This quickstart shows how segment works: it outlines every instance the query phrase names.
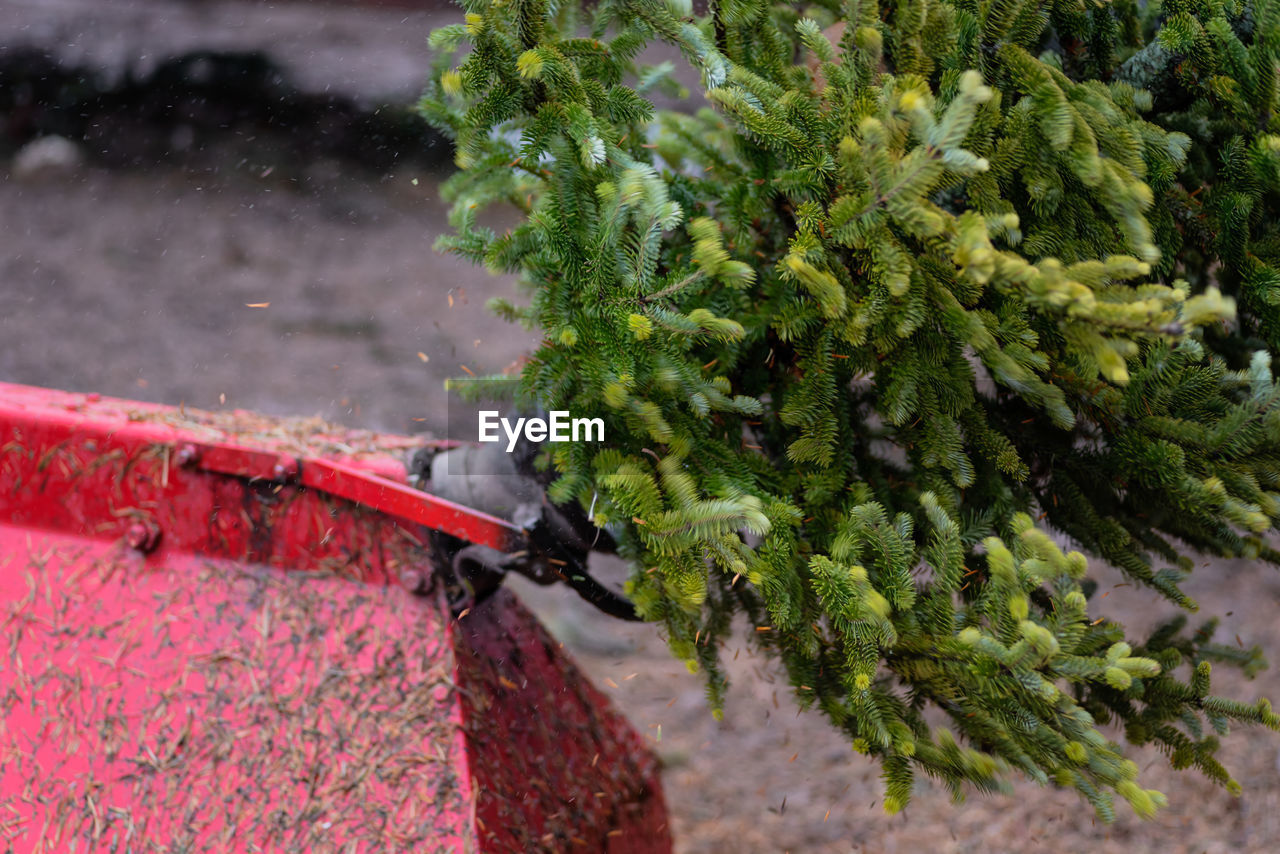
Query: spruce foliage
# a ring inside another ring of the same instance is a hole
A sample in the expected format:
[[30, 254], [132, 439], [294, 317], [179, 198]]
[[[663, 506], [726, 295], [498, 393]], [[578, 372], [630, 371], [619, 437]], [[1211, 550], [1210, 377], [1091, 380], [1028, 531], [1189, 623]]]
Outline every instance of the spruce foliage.
[[[1098, 726], [1118, 720], [1129, 743], [1159, 745], [1173, 762], [1235, 787], [1214, 751], [1231, 721], [1280, 727], [1267, 701], [1248, 705], [1211, 694], [1211, 662], [1261, 669], [1261, 653], [1212, 643], [1212, 623], [1193, 632], [1179, 619], [1138, 640], [1100, 614], [1085, 554], [1193, 612], [1181, 585], [1198, 554], [1280, 561], [1265, 536], [1280, 519], [1280, 391], [1271, 374], [1280, 338], [1280, 132], [1276, 112], [1280, 1], [886, 0], [718, 0], [705, 16], [674, 0], [464, 0], [466, 21], [434, 33], [439, 63], [421, 110], [456, 140], [452, 251], [527, 282], [531, 303], [495, 307], [546, 335], [522, 377], [523, 392], [544, 406], [606, 419], [605, 445], [554, 445], [552, 500], [579, 503], [616, 534], [635, 567], [627, 592], [644, 616], [663, 625], [674, 654], [704, 673], [717, 715], [726, 685], [717, 654], [732, 630], [742, 630], [783, 664], [801, 705], [818, 709], [861, 750], [882, 760], [888, 810], [903, 808], [921, 771], [961, 791], [997, 788], [1010, 770], [1076, 789], [1108, 820], [1117, 794], [1144, 817], [1164, 803]], [[708, 106], [693, 114], [656, 111], [649, 98], [676, 85], [670, 65], [643, 66], [639, 52], [655, 40], [675, 46], [698, 73]], [[477, 226], [477, 210], [498, 202], [516, 206], [524, 220], [505, 235]]]

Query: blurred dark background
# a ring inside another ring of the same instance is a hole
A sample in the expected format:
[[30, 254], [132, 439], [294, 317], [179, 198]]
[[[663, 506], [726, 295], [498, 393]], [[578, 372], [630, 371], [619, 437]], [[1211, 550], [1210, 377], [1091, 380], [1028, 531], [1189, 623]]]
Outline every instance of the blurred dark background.
[[427, 66], [426, 40], [431, 29], [461, 14], [440, 4], [303, 3], [49, 0], [0, 4], [0, 155], [9, 167], [0, 191], [0, 337], [0, 373], [5, 379], [199, 406], [237, 406], [281, 414], [317, 414], [356, 425], [403, 432], [443, 428], [443, 381], [466, 365], [478, 373], [502, 369], [529, 345], [532, 337], [491, 319], [481, 307], [489, 294], [511, 295], [513, 284], [430, 250], [447, 225], [437, 186], [451, 167], [451, 147], [413, 112]]

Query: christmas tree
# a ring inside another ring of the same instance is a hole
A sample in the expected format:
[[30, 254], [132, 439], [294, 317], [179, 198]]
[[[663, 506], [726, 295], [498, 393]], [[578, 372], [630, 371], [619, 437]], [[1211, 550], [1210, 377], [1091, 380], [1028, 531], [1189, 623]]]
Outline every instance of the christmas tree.
[[[881, 760], [889, 811], [905, 806], [917, 772], [937, 777], [954, 791], [997, 788], [1012, 772], [1076, 789], [1109, 821], [1117, 794], [1145, 817], [1165, 802], [1098, 727], [1119, 721], [1128, 743], [1159, 745], [1171, 762], [1238, 789], [1214, 753], [1232, 721], [1280, 727], [1267, 701], [1247, 704], [1211, 693], [1212, 663], [1262, 669], [1261, 652], [1212, 642], [1213, 621], [1189, 630], [1183, 617], [1137, 639], [1099, 612], [1088, 561], [1108, 564], [1189, 612], [1197, 608], [1180, 584], [1203, 554], [1280, 562], [1266, 535], [1280, 519], [1280, 391], [1271, 374], [1280, 343], [1280, 122], [1277, 117], [1278, 1], [815, 0], [809, 4], [719, 0], [705, 14], [662, 0], [464, 0], [466, 21], [433, 34], [438, 64], [421, 110], [456, 141], [452, 226], [443, 247], [527, 283], [529, 305], [496, 304], [496, 310], [545, 334], [521, 378], [522, 395], [542, 406], [605, 419], [607, 442], [550, 445], [551, 500], [577, 504], [614, 535], [634, 568], [626, 591], [643, 617], [661, 623], [674, 654], [705, 675], [716, 715], [726, 686], [717, 655], [730, 632], [743, 631], [784, 666], [800, 705], [819, 709], [860, 750]], [[679, 91], [670, 63], [647, 66], [637, 58], [655, 40], [674, 46], [698, 72], [707, 106], [695, 112], [656, 111], [654, 93]], [[493, 204], [513, 205], [524, 217], [508, 234], [480, 227], [476, 213]]]

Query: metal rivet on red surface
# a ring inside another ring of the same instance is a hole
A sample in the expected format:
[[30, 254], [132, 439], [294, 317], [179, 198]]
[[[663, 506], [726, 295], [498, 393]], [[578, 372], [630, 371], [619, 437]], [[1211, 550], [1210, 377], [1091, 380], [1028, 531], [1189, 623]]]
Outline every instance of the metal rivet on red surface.
[[159, 542], [161, 534], [160, 527], [153, 522], [145, 521], [137, 521], [130, 524], [125, 535], [126, 543], [132, 548], [144, 552], [149, 552], [155, 549]]
[[419, 568], [410, 567], [402, 569], [399, 575], [400, 584], [407, 590], [412, 593], [418, 593], [425, 592], [428, 586], [429, 576], [426, 572]]
[[198, 460], [199, 454], [198, 448], [193, 444], [188, 443], [182, 445], [177, 449], [176, 456], [177, 463], [182, 466], [194, 464]]
[[274, 478], [277, 480], [291, 480], [297, 477], [299, 470], [297, 460], [285, 459], [275, 465], [273, 471]]

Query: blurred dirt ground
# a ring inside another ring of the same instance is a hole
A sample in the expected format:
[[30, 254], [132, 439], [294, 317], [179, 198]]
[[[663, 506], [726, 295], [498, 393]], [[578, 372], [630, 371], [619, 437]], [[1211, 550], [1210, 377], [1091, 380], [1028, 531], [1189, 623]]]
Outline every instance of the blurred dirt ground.
[[[22, 180], [0, 165], [0, 379], [194, 406], [308, 415], [401, 433], [444, 428], [442, 381], [463, 371], [498, 371], [534, 344], [532, 335], [486, 315], [484, 299], [517, 294], [513, 280], [491, 276], [430, 249], [447, 224], [437, 188], [442, 174], [417, 165], [376, 172], [337, 159], [303, 160], [274, 137], [232, 131], [219, 141], [147, 168], [111, 169], [89, 163]], [[1152, 822], [1139, 821], [1123, 809], [1113, 826], [1098, 825], [1074, 794], [1020, 783], [1006, 796], [971, 796], [964, 808], [953, 807], [943, 788], [922, 780], [910, 808], [892, 819], [882, 814], [877, 766], [853, 752], [817, 715], [798, 714], [784, 682], [748, 650], [728, 649], [733, 686], [724, 724], [710, 718], [699, 679], [668, 655], [655, 628], [617, 623], [592, 611], [566, 590], [513, 583], [601, 688], [607, 690], [659, 753], [679, 852], [765, 852], [1280, 852], [1280, 735], [1256, 730], [1235, 731], [1226, 741], [1223, 758], [1246, 792], [1236, 799], [1190, 773], [1174, 774], [1156, 752], [1132, 751], [1147, 784], [1167, 792], [1171, 805]], [[342, 80], [360, 97], [409, 97], [421, 72], [422, 46], [430, 26], [454, 13], [279, 4], [141, 1], [97, 6], [78, 18], [76, 0], [0, 1], [0, 54], [21, 43], [60, 46], [108, 66], [141, 52], [266, 41], [287, 65], [306, 66], [309, 81]], [[1280, 656], [1280, 569], [1239, 562], [1204, 566], [1189, 587], [1207, 615], [1224, 614], [1220, 640], [1262, 645]], [[1136, 626], [1149, 626], [1170, 609], [1099, 569], [1105, 614]], [[1217, 692], [1245, 699], [1280, 695], [1274, 669], [1251, 682], [1223, 669], [1214, 678]], [[600, 571], [617, 578], [621, 567], [601, 564]]]

